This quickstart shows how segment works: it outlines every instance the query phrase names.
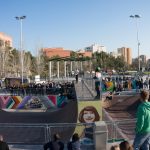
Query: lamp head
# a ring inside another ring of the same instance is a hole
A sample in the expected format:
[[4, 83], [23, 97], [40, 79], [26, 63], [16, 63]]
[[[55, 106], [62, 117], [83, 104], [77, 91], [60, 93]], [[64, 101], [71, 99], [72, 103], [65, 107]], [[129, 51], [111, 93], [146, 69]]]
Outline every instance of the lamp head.
[[25, 16], [21, 16], [21, 19], [25, 19], [27, 17]]
[[135, 18], [141, 18], [141, 16], [139, 15], [135, 15]]
[[132, 18], [134, 18], [134, 16], [132, 15], [129, 16]]
[[18, 16], [14, 17], [18, 20], [19, 20], [19, 17]]
[[141, 18], [141, 16], [136, 14], [137, 15], [130, 15], [131, 18]]
[[19, 16], [21, 17], [16, 16], [15, 18], [18, 20], [25, 19], [27, 17], [25, 16]]

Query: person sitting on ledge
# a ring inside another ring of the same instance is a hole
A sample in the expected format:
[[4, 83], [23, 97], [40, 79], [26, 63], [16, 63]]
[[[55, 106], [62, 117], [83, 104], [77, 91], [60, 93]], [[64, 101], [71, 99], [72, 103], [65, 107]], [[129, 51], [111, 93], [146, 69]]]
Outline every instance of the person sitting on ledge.
[[110, 91], [106, 97], [106, 100], [112, 100], [113, 96], [113, 93], [111, 92]]

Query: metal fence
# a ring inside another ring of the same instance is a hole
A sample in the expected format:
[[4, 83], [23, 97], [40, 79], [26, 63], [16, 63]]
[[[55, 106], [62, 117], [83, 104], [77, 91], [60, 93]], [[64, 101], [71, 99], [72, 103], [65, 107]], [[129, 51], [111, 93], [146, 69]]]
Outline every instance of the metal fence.
[[[90, 125], [85, 124], [75, 123], [71, 123], [47, 124], [32, 124], [14, 123], [10, 124], [6, 123], [0, 123], [0, 134], [2, 134], [3, 135], [5, 140], [10, 144], [33, 144], [31, 145], [38, 144], [43, 144], [53, 139], [53, 135], [56, 133], [58, 133], [64, 143], [69, 142], [72, 136], [75, 131], [78, 132], [85, 132], [85, 128]], [[94, 124], [90, 124], [91, 128], [95, 127], [94, 126]], [[81, 133], [83, 138], [85, 133]], [[75, 130], [77, 126], [77, 131]], [[93, 135], [93, 132], [92, 133]]]
[[[2, 134], [7, 142], [11, 144], [33, 144], [31, 145], [38, 144], [43, 144], [51, 140], [52, 140], [54, 132], [55, 133], [59, 133], [62, 138], [62, 140], [64, 143], [68, 142], [71, 138], [72, 134], [75, 132], [82, 132], [82, 134], [80, 135], [83, 140], [87, 134], [85, 128], [90, 126], [87, 124], [74, 123], [48, 124], [26, 124], [18, 123], [12, 124], [0, 123], [0, 134]], [[121, 139], [133, 140], [135, 134], [134, 132], [135, 124], [136, 120], [134, 119], [124, 120], [116, 121], [110, 122], [112, 121], [106, 121], [106, 123], [108, 131], [108, 141], [115, 141]], [[94, 132], [94, 128], [95, 124], [90, 124], [92, 135]], [[89, 141], [87, 142], [91, 142], [93, 141]]]
[[135, 135], [135, 129], [136, 119], [124, 119], [126, 120], [110, 121], [106, 121], [108, 132], [108, 141], [113, 141], [111, 142], [123, 139], [129, 140], [133, 140]]
[[11, 144], [34, 144], [45, 143], [46, 140], [47, 142], [47, 136], [48, 125], [32, 124], [11, 124], [1, 123], [0, 126], [0, 134], [2, 134], [7, 142]]

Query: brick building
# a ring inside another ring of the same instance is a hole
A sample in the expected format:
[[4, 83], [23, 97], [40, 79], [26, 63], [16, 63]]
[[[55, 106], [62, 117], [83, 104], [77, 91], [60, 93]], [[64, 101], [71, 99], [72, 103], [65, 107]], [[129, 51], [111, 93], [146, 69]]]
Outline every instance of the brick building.
[[44, 52], [46, 56], [50, 58], [54, 56], [65, 57], [70, 57], [71, 51], [72, 50], [64, 50], [64, 49], [60, 47], [61, 48], [44, 48], [43, 51]]
[[92, 52], [88, 52], [84, 51], [86, 52], [78, 52], [78, 54], [80, 54], [85, 57], [90, 57], [91, 58], [92, 56]]
[[[70, 57], [71, 53], [72, 52], [74, 52], [70, 50], [66, 50], [60, 47], [56, 48], [44, 48], [43, 51], [47, 57], [51, 58], [51, 57], [55, 56], [64, 57]], [[77, 54], [80, 54], [84, 57], [92, 57], [92, 52], [80, 51], [78, 51]]]

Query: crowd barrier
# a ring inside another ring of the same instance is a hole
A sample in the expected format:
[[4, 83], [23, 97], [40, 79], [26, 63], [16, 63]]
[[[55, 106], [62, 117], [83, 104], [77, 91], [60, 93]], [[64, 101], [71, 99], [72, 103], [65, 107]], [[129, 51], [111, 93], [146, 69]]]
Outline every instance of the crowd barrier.
[[[66, 133], [67, 133], [70, 129], [72, 133], [74, 132], [78, 132], [82, 129], [83, 130], [87, 125], [88, 124], [75, 123], [71, 123], [51, 124], [24, 124], [20, 123], [14, 124], [7, 124], [1, 123], [0, 126], [0, 132], [4, 137], [6, 141], [10, 144], [32, 144], [30, 145], [39, 144], [43, 144], [51, 140], [54, 133], [59, 133], [62, 138], [62, 142], [67, 143], [71, 138], [72, 137], [68, 137]], [[87, 145], [91, 146], [96, 147], [102, 146], [103, 148], [106, 147], [107, 143], [113, 142], [124, 139], [129, 140], [133, 140], [134, 136], [134, 129], [136, 120], [131, 119], [133, 120], [126, 120], [116, 121], [110, 122], [112, 121], [105, 121], [107, 122], [102, 121], [92, 124], [93, 132], [93, 142], [89, 140], [88, 140], [82, 136], [86, 133], [83, 133], [81, 137], [81, 141], [82, 145]], [[99, 142], [97, 141], [101, 141], [101, 145]]]
[[129, 140], [133, 140], [135, 135], [135, 129], [136, 119], [122, 119], [124, 120], [114, 121], [106, 121], [107, 126], [108, 130], [108, 142], [113, 142], [124, 139]]

